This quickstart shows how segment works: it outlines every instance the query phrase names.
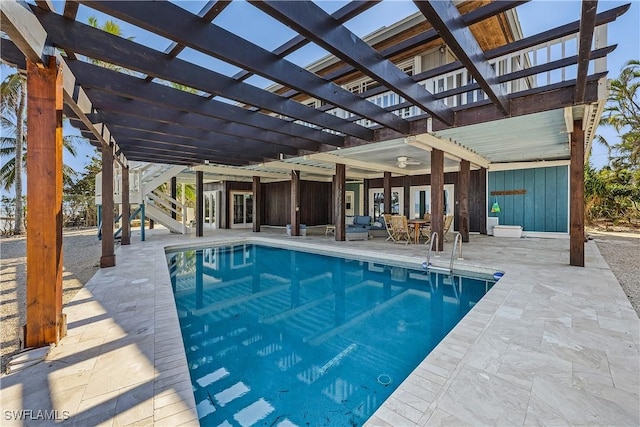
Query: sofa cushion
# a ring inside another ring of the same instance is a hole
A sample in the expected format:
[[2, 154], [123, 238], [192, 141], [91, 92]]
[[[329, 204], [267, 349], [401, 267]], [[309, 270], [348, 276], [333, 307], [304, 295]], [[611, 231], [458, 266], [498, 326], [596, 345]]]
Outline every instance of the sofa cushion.
[[369, 226], [371, 222], [371, 217], [367, 215], [358, 215], [354, 217], [354, 225]]
[[385, 224], [377, 221], [373, 223], [373, 224], [370, 228], [370, 230], [386, 230]]

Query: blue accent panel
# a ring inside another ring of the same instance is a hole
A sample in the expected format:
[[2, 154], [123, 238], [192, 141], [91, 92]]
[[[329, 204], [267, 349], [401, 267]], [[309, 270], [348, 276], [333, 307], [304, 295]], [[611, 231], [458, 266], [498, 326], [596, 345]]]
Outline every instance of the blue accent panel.
[[[557, 212], [556, 208], [557, 200], [557, 196], [556, 191], [545, 191], [545, 227], [553, 229], [556, 229], [556, 222]], [[552, 188], [555, 190], [557, 187], [555, 168], [545, 168], [545, 188]]]
[[[525, 209], [524, 208], [524, 203], [525, 195], [520, 194], [518, 195], [509, 196], [513, 199], [513, 214], [514, 222], [518, 219], [524, 218]], [[524, 189], [524, 170], [517, 170], [513, 172], [513, 189]], [[523, 222], [524, 225], [524, 219]]]
[[[489, 197], [488, 204], [488, 215], [492, 217], [498, 217], [500, 225], [521, 225], [525, 231], [554, 232], [567, 232], [568, 208], [568, 166], [563, 166], [552, 167], [489, 172], [488, 177]], [[490, 195], [494, 191], [510, 191], [513, 190], [526, 190], [525, 194], [497, 195]], [[497, 199], [501, 213], [490, 213], [491, 207]]]
[[535, 230], [535, 169], [527, 169], [523, 171], [524, 175], [524, 183], [523, 187], [526, 191], [524, 198], [524, 217], [523, 230]]
[[557, 232], [568, 232], [568, 221], [569, 217], [568, 206], [569, 201], [568, 180], [568, 167], [556, 167], [557, 177], [557, 182], [558, 184], [556, 188], [557, 198]]
[[545, 231], [545, 217], [546, 205], [545, 207], [546, 199], [545, 194], [546, 186], [545, 182], [546, 174], [544, 168], [536, 168], [534, 171], [534, 213], [535, 217], [534, 224], [534, 231]]

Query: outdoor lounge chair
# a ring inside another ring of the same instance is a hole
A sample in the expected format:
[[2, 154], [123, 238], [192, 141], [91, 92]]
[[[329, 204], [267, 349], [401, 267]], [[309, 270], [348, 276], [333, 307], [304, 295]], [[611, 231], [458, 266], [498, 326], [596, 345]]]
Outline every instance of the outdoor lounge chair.
[[345, 238], [347, 241], [356, 240], [368, 240], [371, 218], [370, 216], [357, 215], [353, 217], [353, 223], [346, 226], [345, 233]]

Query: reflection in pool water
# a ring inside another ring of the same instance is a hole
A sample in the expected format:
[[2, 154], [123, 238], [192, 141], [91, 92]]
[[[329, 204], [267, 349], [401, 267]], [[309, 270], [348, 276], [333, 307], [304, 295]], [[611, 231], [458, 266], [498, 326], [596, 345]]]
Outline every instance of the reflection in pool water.
[[492, 282], [457, 276], [447, 276], [399, 267], [256, 245], [243, 244], [230, 247], [183, 251], [167, 255], [180, 322], [201, 425], [361, 425], [490, 288]]

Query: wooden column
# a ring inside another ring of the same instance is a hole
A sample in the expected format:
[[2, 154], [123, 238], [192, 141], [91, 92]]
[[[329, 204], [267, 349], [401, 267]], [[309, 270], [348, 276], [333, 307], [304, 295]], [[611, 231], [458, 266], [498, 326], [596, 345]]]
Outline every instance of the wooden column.
[[116, 263], [114, 248], [114, 197], [113, 182], [114, 178], [113, 171], [113, 147], [103, 145], [102, 148], [102, 254], [100, 260], [100, 268], [114, 267]]
[[391, 172], [384, 172], [383, 181], [383, 192], [384, 192], [383, 196], [384, 212], [380, 213], [392, 213], [391, 204]]
[[481, 213], [479, 225], [480, 233], [486, 235], [487, 233], [487, 218], [488, 214], [487, 197], [487, 168], [480, 168], [479, 175], [478, 175], [480, 183], [479, 181], [478, 187], [480, 190], [477, 196], [479, 199]]
[[336, 164], [336, 169], [334, 179], [335, 185], [334, 187], [333, 200], [335, 223], [336, 228], [335, 231], [335, 241], [345, 241], [345, 199], [346, 177], [346, 168], [344, 164]]
[[456, 192], [459, 203], [457, 211], [458, 213], [458, 230], [461, 234], [463, 242], [469, 242], [469, 200], [470, 178], [470, 162], [465, 160], [461, 160], [460, 165], [460, 170], [458, 176], [458, 187]]
[[66, 322], [62, 312], [62, 276], [63, 268], [62, 235], [62, 117], [63, 104], [62, 77], [57, 65], [55, 57], [50, 57], [46, 68], [41, 68], [27, 59], [27, 139], [28, 143], [27, 160], [27, 192], [28, 208], [26, 248], [27, 258], [26, 265], [27, 275], [26, 304], [25, 347], [39, 347], [58, 342], [65, 335], [66, 329]]
[[330, 215], [331, 219], [331, 223], [335, 225], [337, 220], [336, 213], [336, 202], [335, 204], [336, 196], [335, 198], [336, 190], [336, 177], [335, 173], [332, 179], [332, 184], [331, 199], [330, 204], [331, 208]]
[[203, 205], [204, 205], [203, 194], [203, 171], [196, 171], [196, 237], [203, 237], [204, 216]]
[[129, 219], [130, 213], [130, 204], [129, 193], [130, 189], [129, 176], [129, 167], [122, 167], [122, 190], [121, 194], [122, 200], [122, 230], [121, 245], [130, 245], [130, 223]]
[[[177, 177], [172, 177], [170, 183], [170, 196], [175, 200], [177, 200]], [[171, 216], [174, 220], [177, 219], [177, 213], [173, 211], [172, 210], [171, 215]], [[172, 202], [171, 206], [175, 209], [176, 209], [176, 204]]]
[[410, 195], [411, 180], [411, 176], [407, 175], [403, 177], [403, 204], [404, 210], [403, 215], [410, 219], [410, 214], [411, 210], [410, 201], [411, 193]]
[[291, 220], [291, 236], [299, 236], [300, 234], [300, 175], [299, 171], [292, 170], [291, 175], [291, 183], [290, 187], [291, 193], [290, 192], [291, 204], [290, 218]]
[[369, 186], [370, 184], [368, 179], [364, 179], [363, 182], [363, 212], [360, 213], [363, 215], [369, 215], [369, 207], [370, 203], [369, 198]]
[[584, 245], [584, 161], [585, 154], [584, 149], [584, 132], [582, 128], [582, 120], [575, 120], [571, 137], [570, 185], [570, 265], [584, 267], [585, 263], [584, 254], [585, 250]]
[[262, 208], [261, 189], [260, 176], [254, 176], [253, 179], [252, 192], [253, 190], [253, 232], [261, 232], [261, 214]]
[[444, 208], [443, 194], [444, 190], [444, 153], [442, 150], [434, 149], [431, 152], [431, 231], [438, 233], [438, 251], [443, 251], [443, 241], [444, 239], [443, 232], [444, 220], [443, 222]]

